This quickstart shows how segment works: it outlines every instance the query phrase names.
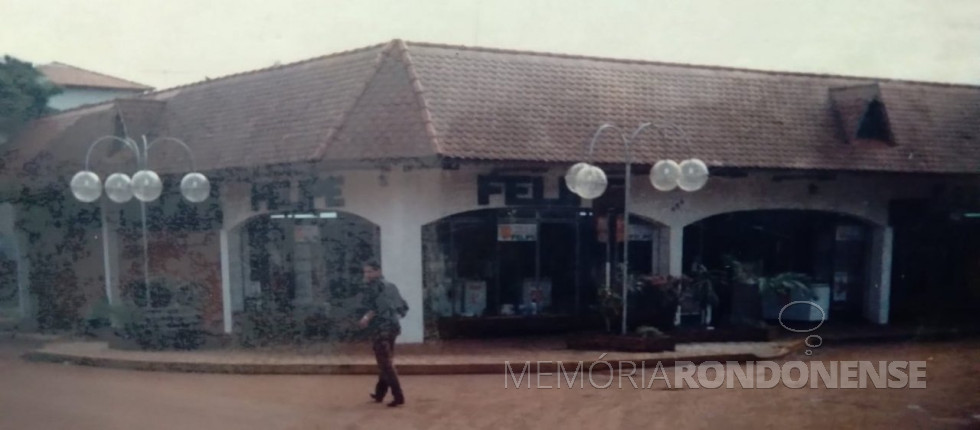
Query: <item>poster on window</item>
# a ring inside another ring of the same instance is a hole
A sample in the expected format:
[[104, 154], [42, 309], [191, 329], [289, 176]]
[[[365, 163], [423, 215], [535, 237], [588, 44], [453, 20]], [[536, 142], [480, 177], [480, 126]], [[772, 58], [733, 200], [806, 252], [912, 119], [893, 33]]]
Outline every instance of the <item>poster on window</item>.
[[464, 295], [464, 307], [462, 312], [464, 316], [481, 316], [484, 312], [486, 305], [486, 293], [487, 285], [486, 281], [472, 280], [463, 281]]
[[530, 307], [532, 303], [537, 303], [537, 307], [539, 311], [551, 305], [551, 279], [543, 278], [538, 281], [534, 279], [525, 279], [523, 285], [522, 304], [526, 307]]
[[498, 241], [505, 242], [537, 241], [537, 224], [498, 224]]

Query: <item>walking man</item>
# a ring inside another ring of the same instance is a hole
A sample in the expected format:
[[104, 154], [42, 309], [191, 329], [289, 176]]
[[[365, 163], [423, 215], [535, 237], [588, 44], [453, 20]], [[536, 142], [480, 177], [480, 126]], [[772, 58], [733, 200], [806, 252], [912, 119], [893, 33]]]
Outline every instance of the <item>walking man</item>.
[[399, 320], [407, 314], [408, 306], [400, 294], [396, 286], [384, 279], [378, 262], [371, 261], [364, 264], [363, 273], [365, 288], [365, 305], [367, 311], [359, 322], [360, 327], [367, 330], [373, 341], [373, 348], [379, 371], [379, 378], [371, 398], [378, 403], [382, 402], [390, 387], [393, 399], [387, 406], [395, 407], [406, 403], [393, 362], [395, 338], [402, 333]]

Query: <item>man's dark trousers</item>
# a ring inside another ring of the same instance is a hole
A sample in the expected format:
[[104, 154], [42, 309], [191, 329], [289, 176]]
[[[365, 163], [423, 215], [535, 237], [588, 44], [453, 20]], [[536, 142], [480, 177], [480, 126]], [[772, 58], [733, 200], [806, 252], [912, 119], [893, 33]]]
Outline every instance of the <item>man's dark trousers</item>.
[[389, 387], [396, 402], [403, 402], [404, 398], [396, 370], [393, 364], [395, 339], [399, 333], [395, 332], [385, 331], [374, 335], [373, 348], [376, 359], [379, 372], [379, 376], [375, 391], [376, 397], [379, 401], [386, 395]]

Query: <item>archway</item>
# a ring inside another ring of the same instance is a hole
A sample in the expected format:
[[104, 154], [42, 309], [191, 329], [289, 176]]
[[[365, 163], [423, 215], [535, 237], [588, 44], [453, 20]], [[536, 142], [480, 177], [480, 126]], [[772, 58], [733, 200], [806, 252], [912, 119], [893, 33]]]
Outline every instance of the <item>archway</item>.
[[363, 264], [370, 260], [380, 261], [380, 228], [364, 218], [350, 213], [337, 211], [314, 211], [310, 212], [279, 212], [254, 216], [238, 226], [236, 232], [238, 249], [228, 250], [239, 255], [238, 273], [231, 273], [233, 310], [239, 312], [239, 323], [249, 325], [249, 318], [264, 315], [279, 315], [288, 322], [298, 324], [292, 329], [300, 334], [345, 335], [338, 331], [345, 321], [353, 321], [353, 314], [359, 306], [360, 286]]
[[893, 202], [892, 210], [894, 234], [894, 254], [892, 258], [890, 313], [892, 321], [908, 324], [927, 322], [931, 324], [955, 324], [972, 321], [980, 311], [980, 210], [968, 211], [952, 211], [932, 201], [924, 199]]
[[[710, 269], [732, 272], [734, 264], [755, 277], [794, 273], [804, 275], [819, 297], [818, 302], [826, 300], [827, 318], [836, 321], [856, 321], [864, 318], [868, 287], [873, 277], [871, 266], [873, 223], [853, 216], [825, 211], [778, 209], [729, 212], [706, 218], [685, 227], [683, 260], [686, 270], [698, 262]], [[720, 302], [718, 320], [723, 321], [732, 317], [739, 304], [732, 290], [718, 291]], [[763, 314], [771, 317], [771, 313], [763, 309]], [[726, 288], [735, 288], [730, 282]]]
[[[617, 218], [599, 215], [586, 208], [523, 207], [475, 210], [448, 216], [423, 226], [424, 299], [426, 311], [426, 336], [528, 335], [548, 331], [564, 331], [589, 325], [591, 320], [582, 317], [593, 315], [599, 287], [615, 281], [615, 269], [622, 258], [622, 229], [615, 226]], [[660, 246], [658, 226], [638, 216], [631, 216], [630, 258], [632, 271], [647, 274], [659, 267]]]

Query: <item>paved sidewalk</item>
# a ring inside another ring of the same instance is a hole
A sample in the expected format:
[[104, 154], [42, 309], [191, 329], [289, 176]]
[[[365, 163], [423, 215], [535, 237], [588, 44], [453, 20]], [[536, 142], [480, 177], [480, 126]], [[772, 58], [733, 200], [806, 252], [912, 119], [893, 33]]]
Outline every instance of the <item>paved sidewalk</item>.
[[[502, 341], [452, 341], [396, 346], [396, 363], [400, 374], [503, 374], [509, 361], [515, 371], [520, 372], [526, 362], [531, 362], [531, 371], [538, 371], [538, 361], [542, 361], [541, 372], [557, 371], [558, 362], [563, 362], [566, 370], [573, 370], [581, 360], [586, 368], [598, 361], [597, 370], [606, 368], [604, 361], [618, 369], [620, 361], [630, 361], [639, 366], [641, 362], [652, 368], [659, 360], [665, 366], [672, 366], [675, 361], [743, 361], [776, 359], [799, 347], [801, 341], [678, 344], [675, 351], [659, 353], [639, 353], [584, 351], [569, 350], [557, 339], [523, 339]], [[110, 349], [106, 342], [84, 341], [62, 341], [51, 343], [24, 356], [29, 360], [137, 370], [253, 374], [376, 374], [376, 369], [370, 345], [310, 345], [286, 348], [255, 350], [232, 349], [187, 351], [131, 351]]]

